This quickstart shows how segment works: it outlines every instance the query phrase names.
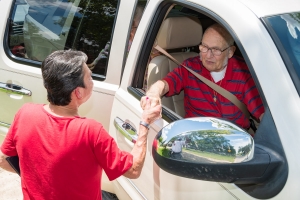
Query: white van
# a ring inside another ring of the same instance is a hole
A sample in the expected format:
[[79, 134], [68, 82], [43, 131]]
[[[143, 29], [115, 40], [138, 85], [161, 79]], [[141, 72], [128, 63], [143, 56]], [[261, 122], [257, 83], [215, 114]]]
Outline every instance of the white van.
[[[46, 94], [40, 70], [41, 61], [54, 50], [73, 49], [84, 51], [88, 56], [87, 64], [94, 63], [92, 68], [94, 83], [93, 95], [80, 111], [80, 115], [100, 121], [123, 150], [130, 151], [134, 145], [135, 131], [138, 126], [142, 110], [139, 102], [145, 91], [153, 82], [162, 78], [177, 65], [162, 55], [154, 57], [155, 52], [152, 47], [157, 43], [180, 61], [199, 54], [198, 46], [204, 30], [213, 23], [218, 23], [224, 26], [234, 38], [237, 49], [236, 56], [243, 57], [248, 66], [264, 104], [265, 112], [253, 139], [245, 131], [231, 122], [210, 118], [184, 119], [183, 94], [170, 98], [163, 97], [162, 118], [154, 122], [150, 128], [146, 158], [141, 177], [133, 181], [122, 176], [111, 183], [104, 175], [102, 182], [102, 189], [116, 194], [119, 199], [150, 199], [190, 199], [300, 199], [300, 160], [297, 155], [300, 150], [300, 97], [300, 4], [298, 0], [226, 0], [85, 0], [0, 0], [0, 34], [2, 38], [0, 53], [0, 144], [5, 136], [17, 110], [26, 102], [47, 103]], [[190, 155], [193, 159], [185, 159], [171, 152], [172, 142], [180, 138], [182, 142], [181, 152]], [[207, 132], [213, 132], [215, 137], [223, 137], [226, 144], [215, 143], [212, 137], [199, 148], [195, 143], [202, 142], [201, 138], [208, 137]], [[138, 28], [133, 20], [140, 7], [144, 11]], [[228, 135], [237, 134], [239, 139], [234, 140], [221, 134], [220, 130], [226, 130]], [[129, 32], [137, 27], [133, 40]], [[207, 159], [194, 159], [203, 156]]]

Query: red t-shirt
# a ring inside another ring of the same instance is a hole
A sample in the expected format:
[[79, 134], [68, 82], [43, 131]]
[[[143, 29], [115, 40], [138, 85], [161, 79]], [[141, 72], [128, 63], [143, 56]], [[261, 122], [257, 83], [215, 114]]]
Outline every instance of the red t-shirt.
[[[169, 91], [165, 96], [171, 96], [175, 94], [179, 94], [184, 89], [184, 99], [185, 117], [206, 116], [222, 118], [229, 120], [246, 129], [250, 127], [249, 120], [242, 112], [240, 109], [227, 99], [219, 94], [215, 94], [218, 101], [214, 102], [214, 91], [208, 86], [184, 68], [180, 66], [179, 67], [168, 73], [164, 80], [169, 84]], [[250, 113], [258, 119], [264, 111], [263, 104], [255, 84], [246, 64], [243, 60], [236, 57], [232, 57], [228, 61], [225, 77], [216, 84], [232, 93], [241, 101], [246, 105]], [[198, 56], [187, 59], [182, 64], [200, 74], [207, 79], [212, 80], [211, 74], [202, 64]]]
[[102, 168], [105, 171], [109, 179], [113, 180], [124, 174], [132, 165], [133, 159], [132, 155], [119, 149], [113, 138], [108, 134], [100, 123], [94, 120], [78, 117], [57, 117], [50, 114], [44, 110], [43, 105], [38, 104], [25, 104], [18, 112], [1, 147], [1, 151], [8, 156], [13, 156], [18, 155], [20, 160], [21, 180], [23, 194], [25, 199], [43, 199], [64, 200], [68, 199], [101, 200], [101, 184]]

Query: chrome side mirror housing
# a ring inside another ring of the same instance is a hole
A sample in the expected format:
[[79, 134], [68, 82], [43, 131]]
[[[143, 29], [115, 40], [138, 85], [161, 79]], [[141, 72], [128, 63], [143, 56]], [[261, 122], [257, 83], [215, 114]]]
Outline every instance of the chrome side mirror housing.
[[156, 139], [157, 147], [157, 153], [166, 158], [171, 159], [175, 159], [190, 162], [199, 162], [230, 163], [237, 163], [246, 162], [252, 159], [254, 154], [254, 142], [252, 137], [242, 129], [226, 121], [213, 118], [203, 117], [201, 118], [190, 118], [185, 120], [181, 120], [171, 123], [160, 131], [159, 135]]
[[245, 184], [261, 183], [267, 179], [269, 174], [280, 161], [278, 160], [271, 161], [269, 153], [260, 148], [256, 148], [252, 136], [243, 129], [228, 121], [211, 117], [194, 117], [180, 120], [170, 123], [159, 132], [153, 142], [153, 157], [158, 166], [162, 169], [172, 174], [188, 178], [210, 181]]

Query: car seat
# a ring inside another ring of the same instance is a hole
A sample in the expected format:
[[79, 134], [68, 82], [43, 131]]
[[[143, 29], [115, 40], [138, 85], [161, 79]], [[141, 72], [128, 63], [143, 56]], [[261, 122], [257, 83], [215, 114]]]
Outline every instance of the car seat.
[[[196, 46], [200, 44], [203, 34], [203, 30], [200, 22], [197, 18], [185, 17], [172, 17], [164, 20], [162, 24], [156, 39], [156, 44], [166, 50], [177, 49]], [[168, 73], [178, 66], [164, 55], [158, 55], [160, 56], [155, 57], [150, 61], [148, 66], [147, 83], [147, 90], [154, 83], [158, 80], [160, 80], [165, 77]], [[170, 97], [166, 97], [162, 98], [162, 104], [183, 118], [185, 114], [184, 107], [184, 93], [183, 91], [178, 95]], [[199, 54], [195, 52], [184, 51], [186, 52], [180, 52], [170, 53], [174, 58], [181, 62], [188, 58], [193, 57]]]

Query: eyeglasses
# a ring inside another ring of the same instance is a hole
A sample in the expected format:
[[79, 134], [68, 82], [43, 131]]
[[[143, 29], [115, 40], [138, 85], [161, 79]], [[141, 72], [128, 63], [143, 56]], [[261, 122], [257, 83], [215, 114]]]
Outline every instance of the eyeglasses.
[[222, 54], [222, 52], [223, 52], [232, 46], [233, 45], [226, 47], [228, 48], [223, 49], [223, 50], [216, 48], [210, 48], [206, 46], [201, 43], [200, 42], [199, 48], [200, 52], [205, 53], [207, 53], [209, 49], [210, 51], [211, 49], [212, 54], [216, 56], [218, 56]]

